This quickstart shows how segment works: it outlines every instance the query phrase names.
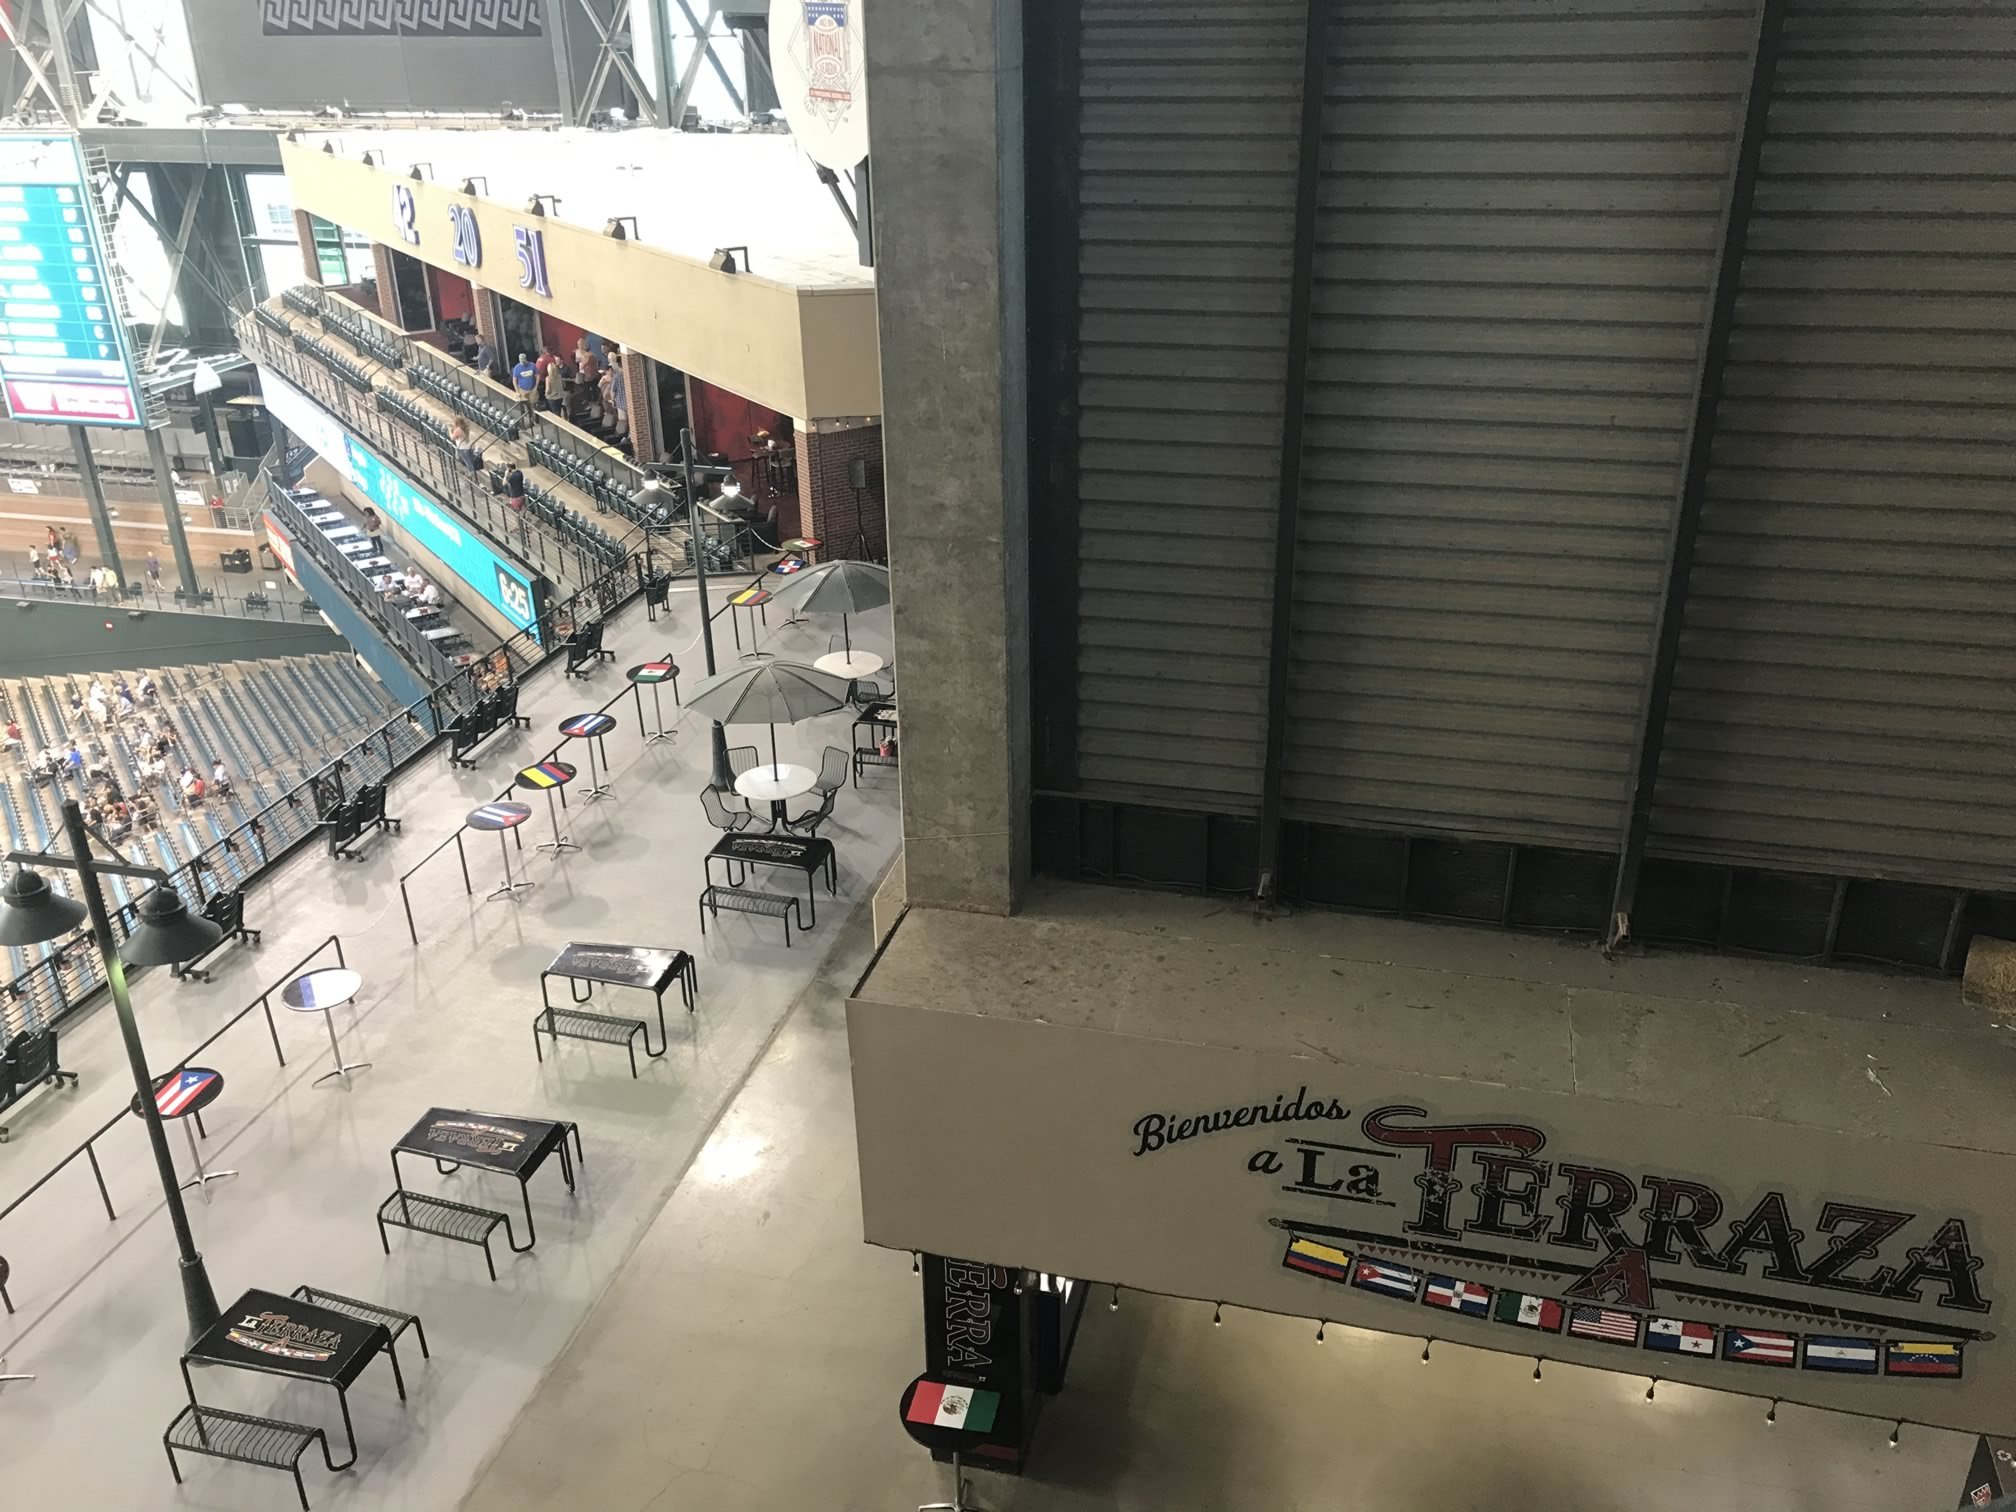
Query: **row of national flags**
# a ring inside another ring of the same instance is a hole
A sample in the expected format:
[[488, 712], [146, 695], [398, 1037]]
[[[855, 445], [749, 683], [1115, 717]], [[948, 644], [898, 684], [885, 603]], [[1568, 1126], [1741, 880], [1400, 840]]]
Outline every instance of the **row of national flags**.
[[1294, 1236], [1283, 1257], [1284, 1267], [1381, 1295], [1514, 1326], [1649, 1351], [1706, 1357], [1761, 1367], [1900, 1377], [1961, 1377], [1963, 1345], [1947, 1341], [1885, 1341], [1846, 1335], [1805, 1334], [1640, 1314], [1618, 1308], [1572, 1303], [1417, 1270], [1388, 1261], [1357, 1256], [1308, 1236]]

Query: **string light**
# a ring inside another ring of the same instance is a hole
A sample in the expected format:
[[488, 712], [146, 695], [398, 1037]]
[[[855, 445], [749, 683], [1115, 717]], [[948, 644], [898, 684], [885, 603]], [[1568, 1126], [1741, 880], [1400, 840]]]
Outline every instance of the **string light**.
[[1432, 1337], [1424, 1339], [1424, 1348], [1421, 1355], [1421, 1362], [1426, 1365], [1430, 1360], [1430, 1352], [1434, 1341]]
[[1889, 1447], [1894, 1450], [1898, 1447], [1901, 1432], [1902, 1420], [1897, 1421], [1888, 1440]]
[[1323, 1344], [1325, 1340], [1325, 1331], [1327, 1327], [1327, 1320], [1319, 1320], [1319, 1326], [1315, 1338], [1315, 1342], [1319, 1345]]
[[1213, 1323], [1214, 1327], [1222, 1327], [1222, 1303], [1214, 1303], [1214, 1312]]
[[1649, 1380], [1648, 1388], [1645, 1394], [1644, 1400], [1652, 1403], [1655, 1399], [1656, 1387], [1658, 1383], [1658, 1378], [1654, 1377]]
[[912, 1258], [912, 1274], [921, 1274], [921, 1264], [919, 1252], [913, 1251]]
[[1532, 1379], [1536, 1382], [1542, 1381], [1542, 1361], [1540, 1357], [1536, 1357]]
[[1116, 1284], [1112, 1289], [1112, 1294], [1109, 1303], [1109, 1312], [1118, 1312], [1120, 1305], [1120, 1291]]
[[1765, 1419], [1767, 1426], [1775, 1426], [1776, 1420], [1776, 1409], [1778, 1405], [1778, 1399], [1772, 1399], [1769, 1410]]

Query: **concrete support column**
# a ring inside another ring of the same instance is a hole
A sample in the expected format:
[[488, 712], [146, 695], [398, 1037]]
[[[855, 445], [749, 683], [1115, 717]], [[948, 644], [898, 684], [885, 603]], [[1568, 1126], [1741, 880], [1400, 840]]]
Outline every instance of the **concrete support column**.
[[889, 534], [903, 721], [900, 747], [906, 872], [911, 905], [1000, 913], [1012, 912], [1028, 873], [1030, 729], [1028, 696], [1026, 374], [1021, 0], [938, 0], [926, 25], [884, 27], [867, 57], [869, 92], [875, 103], [875, 212], [905, 229], [901, 238], [878, 237], [878, 318], [882, 356]]
[[[847, 425], [829, 420], [801, 423], [795, 434], [800, 533], [821, 540], [819, 559], [885, 560], [888, 553], [882, 425], [870, 422]], [[864, 486], [854, 487], [857, 475]]]
[[292, 213], [306, 280], [318, 286], [325, 282], [321, 272], [320, 251], [315, 239], [312, 216], [308, 212], [297, 210]]
[[378, 309], [381, 316], [396, 329], [405, 329], [399, 310], [393, 249], [383, 244], [374, 243], [371, 248], [374, 263]]
[[144, 432], [145, 444], [153, 471], [158, 498], [164, 513], [166, 527], [182, 590], [193, 599], [200, 593], [201, 586], [197, 577], [179, 504], [175, 497], [172, 473], [160, 430], [150, 429]]
[[664, 436], [650, 360], [642, 354], [626, 348], [617, 360], [624, 384], [625, 415], [633, 445], [633, 455], [640, 462], [659, 459], [665, 454]]
[[123, 589], [127, 580], [118, 553], [114, 534], [94, 454], [91, 449], [88, 430], [81, 426], [68, 426], [80, 480], [80, 489], [91, 513], [101, 562], [112, 570]]

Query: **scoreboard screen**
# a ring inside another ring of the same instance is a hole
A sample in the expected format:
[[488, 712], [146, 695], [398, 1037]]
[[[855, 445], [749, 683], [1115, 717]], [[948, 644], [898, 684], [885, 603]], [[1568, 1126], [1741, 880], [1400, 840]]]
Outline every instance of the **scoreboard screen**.
[[77, 138], [60, 132], [0, 132], [0, 388], [8, 415], [15, 420], [139, 428], [145, 422], [129, 333], [122, 320], [105, 236]]

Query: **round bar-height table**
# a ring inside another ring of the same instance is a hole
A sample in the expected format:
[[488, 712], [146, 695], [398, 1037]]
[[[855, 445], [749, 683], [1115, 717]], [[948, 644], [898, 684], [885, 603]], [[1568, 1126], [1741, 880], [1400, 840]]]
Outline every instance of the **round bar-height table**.
[[816, 658], [813, 663], [815, 668], [833, 675], [854, 680], [870, 677], [882, 669], [886, 662], [878, 655], [865, 651], [840, 651], [826, 654]]
[[472, 809], [465, 820], [470, 829], [498, 832], [505, 875], [503, 883], [488, 895], [485, 901], [513, 897], [519, 891], [534, 886], [532, 880], [514, 880], [506, 831], [514, 829], [530, 818], [532, 811], [528, 804], [506, 801], [493, 801]]
[[[676, 706], [680, 704], [678, 685], [679, 670], [675, 662], [665, 660], [644, 663], [630, 668], [626, 675], [632, 685], [636, 701], [640, 733], [646, 744], [674, 740], [676, 733], [664, 727], [660, 702], [659, 685], [667, 681], [672, 683]], [[642, 709], [642, 688], [648, 685], [652, 689], [655, 730], [645, 731]]]
[[774, 764], [750, 768], [736, 778], [735, 788], [739, 795], [752, 799], [768, 799], [772, 806], [772, 829], [787, 822], [787, 799], [810, 792], [817, 776], [810, 768], [789, 764]]
[[[153, 1095], [158, 1115], [164, 1121], [181, 1121], [188, 1140], [195, 1176], [180, 1184], [180, 1189], [197, 1188], [208, 1203], [208, 1183], [236, 1176], [237, 1170], [205, 1171], [192, 1123], [200, 1125], [200, 1112], [221, 1094], [224, 1084], [221, 1073], [209, 1068], [186, 1066], [153, 1079]], [[142, 1116], [138, 1093], [131, 1100], [130, 1109], [135, 1116]]]
[[353, 1000], [363, 984], [358, 972], [343, 968], [325, 968], [307, 973], [289, 982], [282, 992], [282, 1002], [288, 1009], [299, 1012], [320, 1012], [324, 1018], [332, 1049], [336, 1069], [315, 1078], [314, 1086], [339, 1075], [347, 1079], [350, 1072], [368, 1068], [370, 1062], [345, 1064], [333, 1022], [332, 1008]]
[[555, 794], [576, 776], [577, 768], [569, 763], [549, 759], [520, 770], [513, 781], [519, 789], [544, 791], [547, 798], [554, 839], [534, 847], [539, 851], [559, 854], [572, 850], [579, 850], [580, 846], [562, 833], [558, 821], [558, 806], [555, 801]]
[[604, 737], [617, 723], [615, 717], [605, 712], [591, 712], [570, 716], [559, 724], [559, 732], [565, 737], [587, 741], [590, 760], [590, 783], [583, 795], [586, 802], [609, 794], [612, 790], [601, 778], [608, 767]]

